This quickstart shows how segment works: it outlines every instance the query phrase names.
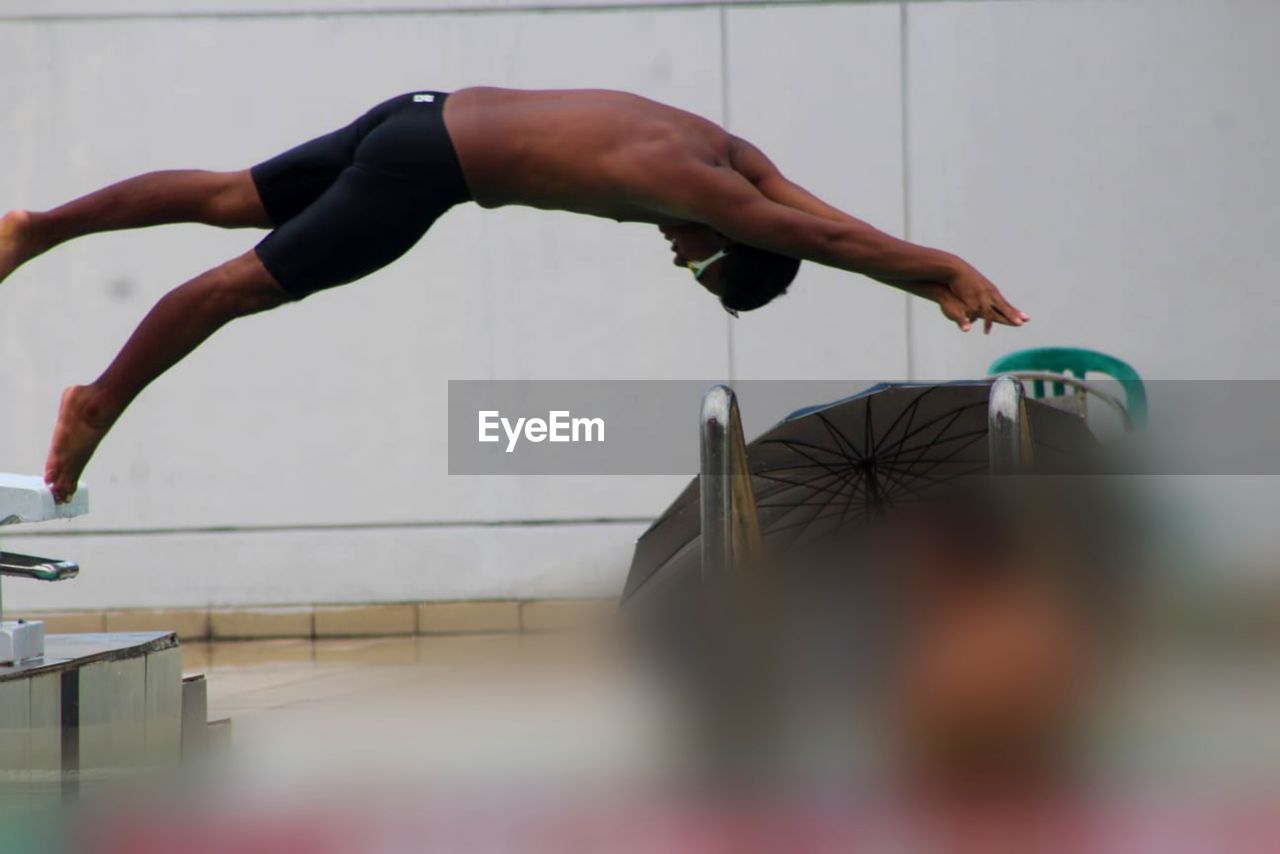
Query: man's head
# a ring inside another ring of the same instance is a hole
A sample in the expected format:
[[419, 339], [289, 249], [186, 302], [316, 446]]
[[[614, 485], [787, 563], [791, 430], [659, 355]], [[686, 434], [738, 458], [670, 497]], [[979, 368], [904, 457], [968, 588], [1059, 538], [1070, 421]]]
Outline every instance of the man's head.
[[[719, 298], [724, 307], [734, 313], [759, 308], [786, 291], [796, 274], [800, 262], [796, 259], [730, 241], [710, 228], [696, 223], [660, 228], [671, 244], [675, 265], [690, 268], [701, 285]], [[721, 256], [710, 263], [704, 263], [717, 256]]]

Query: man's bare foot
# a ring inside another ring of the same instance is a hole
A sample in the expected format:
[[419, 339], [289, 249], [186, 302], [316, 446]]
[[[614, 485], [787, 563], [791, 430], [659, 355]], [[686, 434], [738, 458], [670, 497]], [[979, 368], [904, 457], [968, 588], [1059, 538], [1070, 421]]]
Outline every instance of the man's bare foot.
[[0, 282], [7, 278], [17, 268], [41, 252], [35, 237], [31, 213], [24, 210], [13, 210], [0, 217]]
[[103, 407], [98, 390], [91, 386], [72, 386], [64, 391], [45, 469], [45, 479], [59, 504], [70, 500], [78, 485], [80, 475], [100, 442], [115, 419]]

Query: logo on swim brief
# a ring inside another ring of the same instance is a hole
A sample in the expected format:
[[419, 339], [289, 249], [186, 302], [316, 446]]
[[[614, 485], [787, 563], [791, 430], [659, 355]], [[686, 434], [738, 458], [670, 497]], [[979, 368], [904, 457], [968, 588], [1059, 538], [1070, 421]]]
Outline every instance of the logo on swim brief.
[[413, 95], [413, 101], [416, 103], [427, 103], [434, 102], [435, 98], [435, 94], [425, 93]]

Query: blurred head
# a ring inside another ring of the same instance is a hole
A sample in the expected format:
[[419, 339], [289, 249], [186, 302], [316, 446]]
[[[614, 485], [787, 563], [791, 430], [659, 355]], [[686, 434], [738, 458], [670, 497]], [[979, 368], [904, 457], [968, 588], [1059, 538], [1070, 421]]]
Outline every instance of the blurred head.
[[890, 715], [908, 775], [918, 784], [939, 791], [1053, 786], [1068, 779], [1077, 732], [1092, 689], [1098, 648], [1091, 607], [1081, 599], [1081, 574], [1040, 530], [1029, 506], [1034, 500], [1027, 489], [1006, 498], [972, 488], [916, 508], [901, 519], [900, 564], [894, 568], [902, 596], [902, 633], [893, 666]]
[[722, 252], [724, 256], [702, 268], [696, 276], [699, 283], [707, 290], [718, 297], [725, 308], [735, 313], [759, 308], [786, 291], [797, 272], [800, 262], [796, 259], [733, 242], [708, 227], [697, 223], [677, 226], [663, 226], [661, 231], [671, 244], [675, 265], [683, 267], [705, 261]]

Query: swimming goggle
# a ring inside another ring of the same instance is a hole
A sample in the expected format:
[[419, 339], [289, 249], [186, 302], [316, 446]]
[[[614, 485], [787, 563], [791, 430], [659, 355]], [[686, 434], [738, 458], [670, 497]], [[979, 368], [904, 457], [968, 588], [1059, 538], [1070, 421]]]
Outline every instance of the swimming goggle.
[[728, 254], [727, 249], [723, 248], [714, 254], [706, 259], [701, 261], [692, 261], [686, 262], [686, 266], [692, 272], [696, 279], [700, 278], [708, 267], [717, 261], [727, 257]]
[[[695, 262], [686, 262], [686, 266], [698, 280], [708, 267], [717, 261], [727, 257], [728, 254], [727, 249], [723, 248], [711, 256], [704, 260]], [[736, 318], [738, 314], [737, 310], [724, 306], [722, 301], [722, 306], [729, 315]]]

